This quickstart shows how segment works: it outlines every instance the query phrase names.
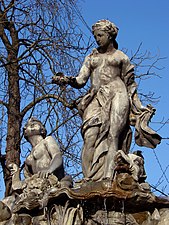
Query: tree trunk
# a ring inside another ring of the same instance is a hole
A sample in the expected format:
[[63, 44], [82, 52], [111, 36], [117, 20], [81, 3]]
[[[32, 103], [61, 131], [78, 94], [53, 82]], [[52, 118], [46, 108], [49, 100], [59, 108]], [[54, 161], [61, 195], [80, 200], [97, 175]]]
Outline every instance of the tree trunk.
[[9, 85], [8, 92], [9, 96], [8, 113], [8, 121], [7, 136], [6, 157], [6, 171], [5, 176], [6, 194], [4, 195], [8, 196], [10, 192], [11, 180], [10, 175], [8, 169], [8, 165], [13, 162], [16, 163], [19, 167], [20, 163], [20, 130], [21, 126], [20, 109], [20, 99], [19, 82], [19, 78], [18, 71], [17, 67], [18, 67], [17, 63], [13, 63], [9, 65], [8, 74], [8, 79]]
[[4, 177], [5, 181], [6, 188], [6, 192], [5, 195], [7, 196], [10, 194], [11, 180], [9, 172], [8, 167], [9, 164], [15, 162], [19, 167], [20, 163], [20, 130], [21, 126], [20, 105], [20, 92], [19, 81], [18, 58], [17, 60], [19, 42], [18, 35], [13, 23], [11, 23], [8, 28], [10, 32], [11, 39], [11, 43], [6, 41], [8, 55], [6, 68], [8, 75], [8, 123], [7, 134], [6, 155], [6, 165]]
[[19, 82], [19, 78], [18, 74], [17, 65], [16, 63], [12, 63], [9, 67], [8, 72], [8, 79], [9, 85], [8, 92], [9, 96], [8, 111], [8, 122], [7, 135], [6, 156], [6, 166], [5, 179], [6, 191], [5, 195], [7, 196], [10, 194], [11, 184], [11, 180], [10, 175], [8, 169], [8, 165], [13, 162], [16, 163], [19, 167], [20, 163], [20, 129], [21, 125], [20, 110], [20, 99]]

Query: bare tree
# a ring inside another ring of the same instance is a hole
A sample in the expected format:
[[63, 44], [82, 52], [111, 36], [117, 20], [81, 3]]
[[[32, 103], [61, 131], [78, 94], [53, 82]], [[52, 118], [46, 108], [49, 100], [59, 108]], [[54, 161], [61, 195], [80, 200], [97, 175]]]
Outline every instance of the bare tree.
[[[76, 23], [76, 18], [74, 8], [76, 1], [71, 1], [65, 0], [59, 1], [19, 0], [1, 0], [0, 5], [0, 70], [1, 74], [0, 85], [1, 131], [1, 164], [3, 169], [6, 188], [6, 195], [8, 195], [10, 190], [10, 177], [8, 173], [8, 167], [9, 163], [14, 162], [20, 166], [20, 156], [21, 152], [20, 148], [22, 139], [21, 132], [22, 125], [26, 119], [33, 114], [43, 119], [45, 124], [48, 120], [48, 125], [51, 125], [52, 129], [58, 130], [62, 123], [66, 126], [65, 121], [67, 121], [75, 115], [77, 110], [68, 113], [66, 108], [73, 108], [74, 103], [71, 103], [72, 96], [77, 95], [72, 90], [68, 90], [66, 94], [63, 88], [56, 88], [51, 85], [51, 79], [52, 75], [59, 71], [66, 71], [74, 76], [83, 55], [88, 50], [83, 45], [82, 33]], [[65, 137], [69, 146], [73, 137], [77, 132], [77, 126], [71, 124], [71, 133], [60, 135], [60, 138]], [[65, 151], [65, 146], [61, 148]], [[66, 99], [70, 100], [68, 103]], [[63, 103], [62, 106], [59, 102]], [[65, 128], [70, 129], [70, 127]]]

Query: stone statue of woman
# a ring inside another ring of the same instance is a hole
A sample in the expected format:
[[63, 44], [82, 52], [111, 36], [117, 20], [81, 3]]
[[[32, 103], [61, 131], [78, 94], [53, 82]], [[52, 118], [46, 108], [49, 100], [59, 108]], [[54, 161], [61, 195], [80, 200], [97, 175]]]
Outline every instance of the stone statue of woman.
[[129, 58], [121, 51], [117, 49], [118, 45], [116, 41], [116, 37], [119, 29], [111, 22], [107, 20], [100, 20], [92, 26], [92, 31], [99, 48], [93, 49], [92, 53], [85, 58], [85, 60], [77, 77], [61, 76], [57, 75], [53, 77], [53, 83], [60, 84], [58, 85], [68, 84], [76, 88], [82, 88], [87, 82], [90, 77], [91, 87], [89, 91], [82, 99], [78, 107], [80, 113], [83, 121], [82, 128], [82, 133], [84, 141], [84, 144], [82, 152], [82, 165], [83, 173], [85, 178], [90, 178], [94, 181], [98, 181], [104, 179], [112, 179], [115, 167], [114, 158], [118, 150], [122, 150], [126, 153], [129, 152], [131, 141], [131, 130], [130, 125], [135, 125], [135, 137], [137, 145], [153, 148], [160, 143], [161, 137], [148, 127], [148, 123], [155, 111], [153, 107], [149, 105], [146, 107], [142, 106], [137, 94], [136, 88], [137, 86], [134, 80], [134, 67], [130, 62]]
[[27, 123], [24, 127], [24, 136], [32, 146], [32, 149], [30, 153], [27, 157], [25, 161], [24, 173], [25, 177], [26, 178], [30, 177], [35, 174], [39, 174], [39, 177], [44, 178], [48, 178], [49, 174], [53, 174], [60, 180], [64, 177], [64, 173], [62, 155], [58, 145], [55, 140], [52, 136], [46, 136], [46, 130], [42, 123], [37, 119], [33, 117], [29, 119]]

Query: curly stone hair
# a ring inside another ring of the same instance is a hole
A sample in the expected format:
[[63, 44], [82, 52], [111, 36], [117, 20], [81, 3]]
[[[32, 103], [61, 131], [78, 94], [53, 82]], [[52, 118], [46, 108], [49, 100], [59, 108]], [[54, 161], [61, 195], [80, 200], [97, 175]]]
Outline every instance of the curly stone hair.
[[112, 37], [113, 43], [115, 48], [118, 48], [118, 44], [115, 39], [116, 39], [118, 32], [119, 29], [118, 28], [116, 25], [108, 20], [102, 19], [104, 20], [101, 20], [97, 21], [94, 25], [93, 23], [92, 30], [93, 35], [96, 29], [97, 30], [101, 30], [106, 32]]
[[42, 124], [40, 120], [36, 119], [35, 117], [31, 117], [25, 125], [23, 129], [24, 136], [27, 140], [27, 136], [25, 134], [25, 130], [27, 127], [28, 126], [32, 124], [33, 123], [38, 123], [40, 126], [40, 133], [44, 139], [46, 137], [47, 131], [43, 124]]

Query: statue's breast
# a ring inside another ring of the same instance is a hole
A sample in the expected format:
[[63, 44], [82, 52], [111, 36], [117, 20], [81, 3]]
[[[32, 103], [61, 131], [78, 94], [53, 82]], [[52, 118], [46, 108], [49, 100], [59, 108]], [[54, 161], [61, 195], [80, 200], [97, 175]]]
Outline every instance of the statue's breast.
[[93, 56], [91, 60], [91, 65], [92, 69], [94, 69], [98, 67], [103, 64], [103, 58], [98, 56]]
[[105, 61], [107, 66], [113, 67], [117, 67], [120, 68], [121, 66], [122, 61], [120, 56], [117, 55], [119, 54], [108, 54], [106, 60]]
[[44, 143], [42, 143], [36, 147], [35, 148], [33, 152], [33, 155], [34, 159], [39, 160], [37, 159], [41, 159], [45, 156], [44, 155], [46, 156], [45, 152], [45, 148]]
[[121, 59], [120, 55], [116, 54], [112, 54], [108, 53], [110, 54], [100, 54], [96, 55], [91, 58], [91, 65], [92, 69], [95, 69], [99, 67], [108, 67], [106, 68], [118, 67], [120, 68], [122, 63], [122, 59]]

